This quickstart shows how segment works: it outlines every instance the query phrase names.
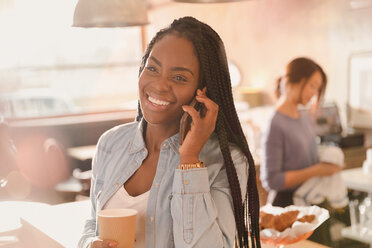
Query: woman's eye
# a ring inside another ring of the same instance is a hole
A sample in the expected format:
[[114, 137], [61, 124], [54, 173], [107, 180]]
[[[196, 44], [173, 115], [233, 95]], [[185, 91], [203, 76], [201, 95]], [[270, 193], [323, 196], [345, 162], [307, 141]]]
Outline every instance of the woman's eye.
[[157, 71], [155, 67], [151, 66], [147, 66], [146, 69], [151, 72], [156, 72]]
[[185, 82], [188, 80], [184, 77], [179, 75], [175, 75], [177, 76], [174, 76], [174, 78], [176, 81], [180, 81]]

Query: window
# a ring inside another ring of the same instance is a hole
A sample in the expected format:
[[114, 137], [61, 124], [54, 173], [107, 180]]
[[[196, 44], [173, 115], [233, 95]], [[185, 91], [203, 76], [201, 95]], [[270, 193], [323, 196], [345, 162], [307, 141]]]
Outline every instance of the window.
[[349, 64], [349, 85], [348, 108], [348, 124], [352, 127], [357, 128], [361, 128], [372, 129], [372, 51], [368, 52], [354, 53], [350, 55]]
[[0, 65], [0, 111], [11, 117], [26, 117], [62, 114], [70, 112], [93, 112], [132, 107], [136, 107], [138, 70], [142, 54], [141, 41], [141, 31], [139, 27], [104, 29], [87, 29], [71, 27], [73, 13], [76, 1], [72, 0], [5, 0], [0, 3]]

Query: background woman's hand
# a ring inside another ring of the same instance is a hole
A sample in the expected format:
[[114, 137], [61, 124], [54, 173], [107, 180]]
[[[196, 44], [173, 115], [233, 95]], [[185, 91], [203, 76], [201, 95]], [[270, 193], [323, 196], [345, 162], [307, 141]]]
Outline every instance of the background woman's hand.
[[337, 165], [328, 163], [319, 163], [313, 166], [316, 171], [316, 175], [319, 176], [330, 176], [342, 170], [342, 166]]
[[96, 237], [96, 239], [90, 244], [89, 248], [113, 248], [117, 247], [117, 242], [112, 240], [101, 240], [100, 238]]
[[186, 105], [183, 106], [183, 110], [189, 114], [192, 118], [192, 122], [190, 130], [187, 134], [183, 143], [179, 149], [180, 155], [180, 163], [193, 163], [199, 161], [198, 157], [201, 150], [209, 138], [213, 131], [214, 131], [218, 113], [218, 105], [206, 96], [206, 88], [204, 88], [202, 92], [199, 88], [197, 91], [196, 100], [202, 104], [204, 109], [202, 117], [193, 107]]

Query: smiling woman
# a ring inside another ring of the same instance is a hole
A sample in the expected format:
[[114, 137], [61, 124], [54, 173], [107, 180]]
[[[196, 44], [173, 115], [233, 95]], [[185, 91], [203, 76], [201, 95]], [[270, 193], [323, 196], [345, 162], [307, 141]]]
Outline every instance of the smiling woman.
[[[109, 238], [100, 236], [101, 227], [97, 220], [97, 214], [101, 209], [116, 208], [133, 208], [138, 210], [135, 248], [154, 247], [249, 247], [249, 234], [252, 247], [260, 247], [258, 224], [259, 203], [257, 189], [254, 162], [240, 124], [233, 101], [230, 77], [224, 46], [218, 34], [209, 26], [191, 17], [185, 17], [176, 20], [168, 27], [159, 31], [149, 44], [142, 59], [138, 86], [140, 102], [136, 121], [116, 127], [108, 131], [100, 138], [92, 166], [92, 181], [91, 192], [92, 212], [91, 219], [86, 222], [84, 233], [78, 247], [116, 247], [116, 241]], [[192, 117], [191, 128], [180, 145], [179, 134], [181, 116], [185, 112]], [[201, 113], [188, 104], [194, 99], [203, 107]]]

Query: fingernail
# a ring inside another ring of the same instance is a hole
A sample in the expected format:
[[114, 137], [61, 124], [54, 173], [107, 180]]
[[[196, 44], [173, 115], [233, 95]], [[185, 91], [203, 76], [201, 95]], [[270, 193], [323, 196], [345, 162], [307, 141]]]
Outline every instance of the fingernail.
[[182, 106], [182, 108], [185, 112], [185, 106]]
[[197, 89], [197, 94], [202, 94], [203, 92], [199, 89]]
[[112, 247], [116, 246], [116, 243], [115, 242], [111, 242], [110, 241], [109, 246]]

